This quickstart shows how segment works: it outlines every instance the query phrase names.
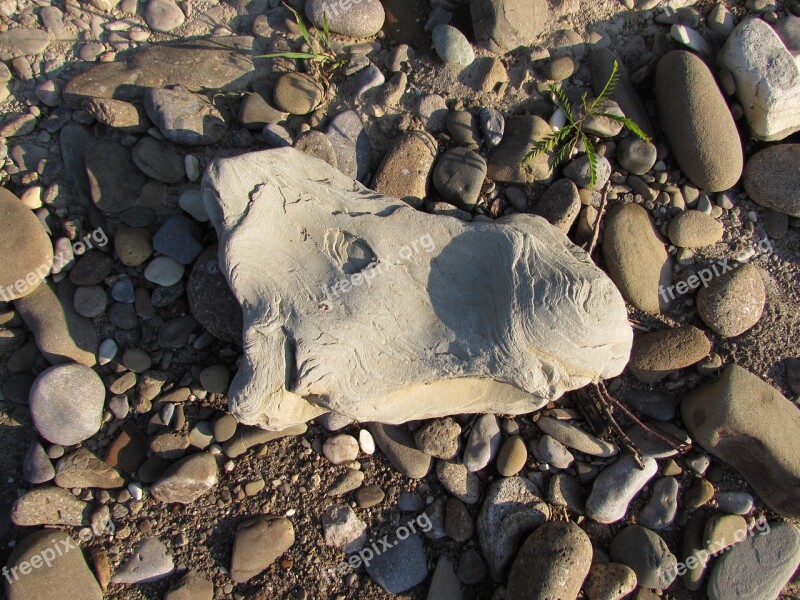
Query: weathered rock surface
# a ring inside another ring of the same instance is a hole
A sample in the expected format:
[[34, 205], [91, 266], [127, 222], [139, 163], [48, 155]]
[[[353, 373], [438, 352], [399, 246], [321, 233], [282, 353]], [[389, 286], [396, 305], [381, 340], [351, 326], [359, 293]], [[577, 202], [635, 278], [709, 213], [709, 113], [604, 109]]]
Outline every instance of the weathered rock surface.
[[145, 94], [144, 106], [148, 116], [168, 140], [180, 144], [196, 146], [216, 143], [226, 133], [227, 127], [223, 116], [213, 103], [203, 96], [180, 89], [151, 89]]
[[[243, 422], [274, 430], [301, 423], [330, 410], [357, 420], [396, 423], [466, 412], [528, 413], [568, 390], [620, 373], [627, 360], [632, 336], [623, 302], [610, 280], [562, 234], [538, 217], [521, 216], [490, 224], [462, 222], [421, 213], [394, 199], [378, 196], [321, 161], [286, 147], [212, 162], [203, 182], [203, 200], [220, 239], [221, 258], [234, 292], [244, 308], [246, 354], [230, 389], [230, 412]], [[285, 278], [286, 267], [303, 264], [296, 278]], [[547, 348], [546, 353], [520, 351], [526, 347]], [[488, 283], [476, 289], [475, 281]]]
[[189, 504], [210, 490], [218, 482], [218, 472], [215, 458], [209, 453], [201, 452], [185, 458], [171, 465], [151, 488], [151, 495], [157, 500], [167, 503], [176, 503]]
[[231, 567], [231, 578], [238, 583], [243, 583], [258, 575], [270, 566], [275, 560], [292, 546], [295, 540], [294, 528], [290, 520], [282, 517], [260, 516], [242, 523], [239, 527], [235, 535]]
[[523, 164], [523, 158], [533, 147], [535, 143], [543, 139], [552, 132], [550, 125], [543, 119], [537, 116], [525, 115], [507, 117], [505, 121], [505, 133], [501, 142], [494, 150], [491, 155], [487, 166], [487, 175], [495, 181], [506, 183], [531, 183], [535, 181], [547, 181], [552, 175], [552, 169], [549, 163], [550, 159], [549, 155], [543, 153], [534, 158], [529, 164]]
[[392, 148], [388, 151], [376, 173], [372, 186], [377, 193], [387, 196], [400, 199], [417, 208], [421, 207], [422, 203], [426, 197], [429, 179], [437, 151], [437, 141], [429, 134], [422, 131], [412, 131], [404, 134]]
[[147, 88], [163, 88], [179, 85], [193, 92], [209, 90], [236, 91], [245, 91], [255, 75], [252, 56], [253, 38], [242, 36], [218, 36], [172, 45], [153, 45], [133, 54], [127, 62], [101, 63], [71, 79], [63, 89], [63, 99], [68, 106], [77, 109], [82, 108], [83, 101], [96, 97], [129, 101], [141, 99]]
[[11, 520], [18, 526], [56, 525], [75, 526], [88, 525], [92, 507], [87, 503], [77, 498], [67, 490], [53, 486], [41, 486], [28, 491], [16, 501], [11, 512]]
[[718, 64], [730, 72], [736, 84], [736, 94], [754, 137], [761, 141], [772, 141], [781, 140], [800, 129], [800, 66], [774, 29], [764, 20], [756, 18], [742, 20], [729, 37], [718, 57]]
[[693, 439], [714, 455], [730, 464], [739, 471], [767, 505], [778, 513], [789, 518], [800, 518], [800, 438], [796, 433], [800, 428], [800, 410], [776, 389], [742, 367], [732, 364], [725, 369], [719, 379], [696, 390], [684, 399], [681, 408], [683, 420]]
[[700, 58], [690, 52], [678, 50], [667, 53], [659, 62], [657, 67], [655, 92], [658, 111], [666, 137], [681, 169], [696, 186], [713, 192], [727, 190], [735, 184], [741, 176], [743, 165], [743, 155], [738, 130], [723, 96], [710, 70]]
[[680, 369], [693, 365], [708, 355], [711, 348], [711, 343], [706, 334], [700, 329], [691, 325], [645, 333], [636, 337], [633, 345], [629, 367], [633, 375], [642, 382], [653, 383]]
[[732, 272], [726, 273], [712, 280], [708, 286], [701, 289], [697, 296], [697, 307], [700, 318], [713, 330], [723, 337], [735, 337], [752, 328], [761, 318], [766, 302], [766, 289], [758, 269], [753, 263], [746, 263]]
[[366, 1], [347, 3], [333, 3], [322, 0], [308, 0], [305, 7], [306, 14], [313, 25], [321, 30], [324, 25], [325, 17], [327, 15], [330, 31], [357, 38], [369, 37], [377, 33], [384, 26], [385, 14], [383, 4], [379, 1]]

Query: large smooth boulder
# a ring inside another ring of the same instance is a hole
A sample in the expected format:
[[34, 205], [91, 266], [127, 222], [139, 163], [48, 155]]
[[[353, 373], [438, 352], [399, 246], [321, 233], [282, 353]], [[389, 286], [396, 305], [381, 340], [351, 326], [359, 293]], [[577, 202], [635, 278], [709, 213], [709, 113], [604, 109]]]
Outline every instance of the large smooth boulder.
[[397, 423], [466, 412], [529, 413], [569, 390], [619, 374], [628, 360], [632, 335], [622, 297], [604, 273], [560, 232], [539, 217], [522, 215], [489, 223], [469, 223], [419, 212], [399, 200], [375, 194], [320, 160], [287, 147], [213, 161], [203, 178], [203, 200], [220, 239], [220, 263], [244, 312], [245, 355], [230, 390], [230, 410], [239, 421], [275, 430], [302, 423], [330, 410], [356, 420]]
[[668, 53], [659, 61], [656, 71], [655, 95], [658, 112], [664, 132], [677, 162], [681, 169], [694, 184], [703, 189], [713, 192], [727, 190], [739, 180], [743, 167], [743, 154], [739, 134], [729, 108], [710, 70], [700, 58], [688, 51], [676, 50]]
[[720, 66], [729, 70], [736, 84], [736, 94], [754, 137], [761, 141], [772, 141], [781, 140], [800, 129], [800, 66], [774, 29], [766, 22], [758, 18], [744, 19], [733, 31], [718, 57]]
[[773, 387], [742, 367], [732, 364], [725, 369], [719, 379], [696, 390], [684, 399], [681, 406], [683, 420], [692, 438], [709, 452], [736, 468], [758, 494], [766, 505], [787, 518], [800, 518], [800, 438], [797, 434], [800, 429], [800, 409]]

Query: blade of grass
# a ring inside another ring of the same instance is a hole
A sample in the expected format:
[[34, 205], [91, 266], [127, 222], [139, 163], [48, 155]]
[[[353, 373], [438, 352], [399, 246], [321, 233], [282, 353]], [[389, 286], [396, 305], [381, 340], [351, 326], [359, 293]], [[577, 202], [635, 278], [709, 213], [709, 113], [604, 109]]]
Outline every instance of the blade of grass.
[[594, 189], [597, 179], [597, 155], [593, 144], [589, 139], [587, 135], [581, 132], [580, 135], [586, 149], [586, 154], [589, 166], [590, 176], [589, 189]]
[[605, 117], [621, 123], [639, 138], [648, 143], [652, 143], [650, 138], [641, 129], [634, 121], [627, 117], [622, 116], [609, 113], [597, 113], [597, 116]]

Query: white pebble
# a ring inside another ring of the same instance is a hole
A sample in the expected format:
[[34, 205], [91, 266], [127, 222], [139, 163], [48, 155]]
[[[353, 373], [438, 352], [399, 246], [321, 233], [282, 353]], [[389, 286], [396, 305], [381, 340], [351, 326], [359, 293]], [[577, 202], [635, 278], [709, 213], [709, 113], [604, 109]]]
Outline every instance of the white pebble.
[[229, 460], [227, 461], [226, 461], [223, 467], [224, 471], [227, 472], [231, 472], [235, 469], [235, 464], [233, 460]]
[[558, 131], [565, 126], [567, 120], [566, 115], [562, 109], [558, 108], [553, 114], [548, 122], [554, 131]]
[[168, 427], [170, 424], [173, 418], [175, 410], [175, 405], [172, 403], [166, 403], [162, 409], [161, 414], [161, 419], [164, 425]]
[[183, 192], [180, 196], [178, 201], [181, 208], [199, 222], [208, 222], [209, 218], [202, 200], [200, 190], [195, 189], [191, 189]]
[[368, 430], [362, 429], [359, 433], [359, 445], [362, 452], [368, 455], [372, 455], [376, 449], [374, 440], [372, 436]]
[[200, 177], [201, 173], [199, 159], [193, 155], [186, 155], [184, 159], [184, 163], [185, 171], [189, 180], [193, 182], [197, 181]]
[[296, 510], [292, 508], [293, 509], [289, 509], [285, 512], [285, 516], [290, 517], [294, 516], [296, 514]]
[[166, 256], [159, 256], [152, 260], [146, 268], [144, 274], [146, 279], [151, 282], [164, 287], [168, 287], [177, 283], [181, 280], [185, 271], [185, 267], [170, 257]]
[[133, 499], [137, 501], [142, 500], [143, 496], [143, 488], [141, 483], [137, 482], [132, 482], [126, 486]]

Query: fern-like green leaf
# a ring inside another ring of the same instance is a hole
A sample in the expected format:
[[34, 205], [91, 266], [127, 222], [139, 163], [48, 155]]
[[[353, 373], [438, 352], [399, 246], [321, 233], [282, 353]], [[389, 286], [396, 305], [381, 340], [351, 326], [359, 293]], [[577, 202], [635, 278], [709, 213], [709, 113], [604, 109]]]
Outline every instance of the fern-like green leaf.
[[589, 166], [590, 174], [589, 189], [593, 189], [597, 180], [597, 166], [598, 162], [596, 152], [593, 144], [586, 134], [581, 131], [580, 135], [586, 149], [586, 154]]
[[633, 120], [627, 117], [609, 113], [597, 113], [597, 116], [605, 117], [621, 123], [639, 138], [648, 143], [652, 143], [650, 137], [645, 133], [641, 129]]
[[331, 50], [329, 21], [326, 12], [323, 12], [323, 32], [322, 39], [325, 49], [329, 51]]
[[601, 105], [609, 99], [620, 79], [619, 66], [618, 62], [615, 59], [610, 76], [600, 94], [590, 103], [588, 112], [592, 113], [596, 110], [597, 106]]
[[523, 164], [527, 166], [537, 155], [544, 153], [550, 153], [558, 147], [560, 143], [564, 140], [572, 127], [568, 126], [550, 134], [534, 144], [530, 151], [527, 152], [523, 159]]
[[570, 124], [574, 123], [574, 117], [572, 105], [564, 90], [553, 84], [550, 84], [549, 87], [553, 95], [556, 106], [564, 112]]

